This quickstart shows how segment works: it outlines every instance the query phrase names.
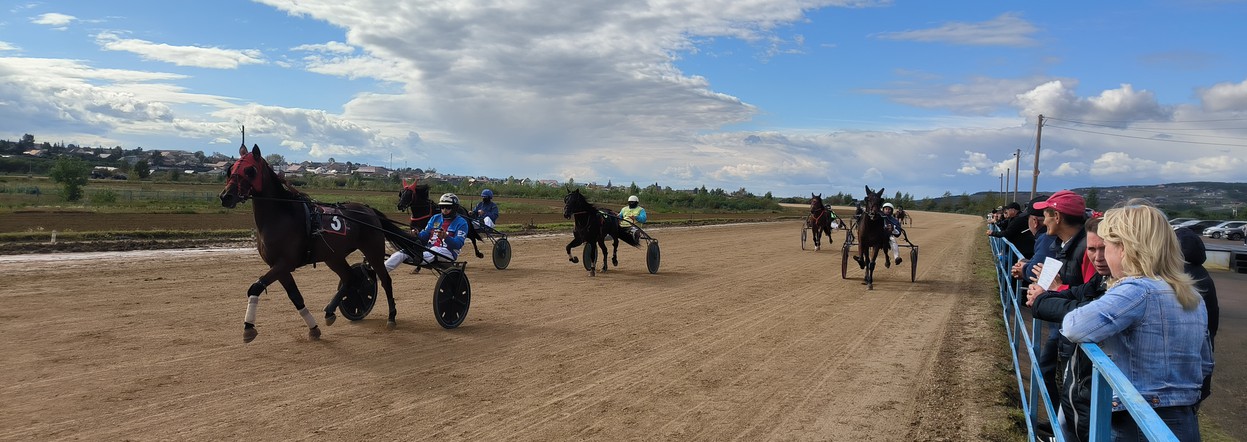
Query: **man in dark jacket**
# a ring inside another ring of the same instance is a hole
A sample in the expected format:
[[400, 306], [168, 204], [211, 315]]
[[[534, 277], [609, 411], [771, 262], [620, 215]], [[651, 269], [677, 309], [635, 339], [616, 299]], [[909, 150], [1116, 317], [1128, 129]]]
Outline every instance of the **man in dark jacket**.
[[[1191, 275], [1195, 280], [1196, 289], [1200, 292], [1205, 302], [1208, 316], [1207, 321], [1210, 341], [1215, 351], [1215, 338], [1219, 324], [1219, 308], [1215, 285], [1209, 273], [1203, 266], [1207, 256], [1205, 246], [1201, 238], [1190, 229], [1181, 228], [1175, 230], [1185, 261], [1185, 272]], [[1204, 379], [1201, 391], [1201, 401], [1210, 395], [1210, 386], [1211, 374]]]
[[[1043, 320], [1060, 323], [1067, 313], [1100, 297], [1107, 290], [1106, 279], [1111, 273], [1104, 255], [1104, 240], [1098, 236], [1098, 224], [1102, 218], [1092, 218], [1085, 225], [1086, 241], [1085, 257], [1093, 264], [1097, 273], [1085, 283], [1060, 291], [1048, 291], [1035, 284], [1030, 285], [1027, 292], [1028, 306], [1031, 306], [1033, 317]], [[1057, 360], [1064, 369], [1058, 395], [1060, 410], [1058, 414], [1068, 440], [1088, 441], [1089, 435], [1092, 365], [1089, 360], [1076, 345], [1061, 337]]]
[[[1082, 268], [1086, 245], [1084, 224], [1086, 209], [1085, 200], [1079, 195], [1068, 190], [1062, 190], [1053, 194], [1046, 200], [1033, 205], [1038, 209], [1043, 210], [1045, 227], [1049, 236], [1053, 237], [1053, 242], [1046, 256], [1061, 261], [1062, 265], [1057, 273], [1058, 287], [1043, 287], [1043, 289], [1061, 290], [1086, 283], [1091, 275], [1083, 275]], [[1062, 337], [1057, 331], [1057, 326], [1050, 326], [1051, 331], [1044, 339], [1040, 354], [1037, 355], [1039, 368], [1050, 396], [1054, 397], [1058, 394], [1057, 373], [1060, 366], [1059, 354], [1059, 344]], [[1033, 275], [1037, 276], [1042, 273], [1043, 263], [1036, 262], [1033, 268]]]
[[1020, 204], [1016, 202], [1011, 202], [1004, 209], [1005, 215], [1007, 222], [1005, 228], [999, 231], [987, 230], [987, 236], [1003, 237], [1016, 247], [1023, 259], [1029, 259], [1034, 253], [1034, 246], [1035, 238], [1030, 229], [1028, 220], [1028, 216], [1023, 215], [1022, 209]]

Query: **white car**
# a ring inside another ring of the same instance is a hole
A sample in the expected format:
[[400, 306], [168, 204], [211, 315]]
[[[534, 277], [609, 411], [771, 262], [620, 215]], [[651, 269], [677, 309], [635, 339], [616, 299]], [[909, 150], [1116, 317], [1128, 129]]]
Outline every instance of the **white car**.
[[1244, 226], [1247, 226], [1247, 221], [1227, 221], [1203, 230], [1202, 235], [1203, 236], [1215, 239], [1226, 238], [1230, 240], [1238, 240], [1244, 238]]

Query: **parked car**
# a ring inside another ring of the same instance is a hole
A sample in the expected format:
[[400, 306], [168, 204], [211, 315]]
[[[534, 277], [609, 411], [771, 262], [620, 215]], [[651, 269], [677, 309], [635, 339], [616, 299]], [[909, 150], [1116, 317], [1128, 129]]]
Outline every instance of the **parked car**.
[[1176, 226], [1185, 222], [1196, 220], [1192, 218], [1174, 218], [1168, 221], [1171, 226]]
[[1194, 232], [1198, 235], [1201, 235], [1204, 229], [1223, 223], [1225, 221], [1217, 220], [1191, 220], [1175, 226], [1174, 229], [1185, 228]]
[[1237, 240], [1243, 238], [1243, 227], [1247, 225], [1247, 221], [1227, 221], [1205, 229], [1203, 230], [1202, 235], [1203, 236], [1215, 239], [1226, 238], [1232, 240]]

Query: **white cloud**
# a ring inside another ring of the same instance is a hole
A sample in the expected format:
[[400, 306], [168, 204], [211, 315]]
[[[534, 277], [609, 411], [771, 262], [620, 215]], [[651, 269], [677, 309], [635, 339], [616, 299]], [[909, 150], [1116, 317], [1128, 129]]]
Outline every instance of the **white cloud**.
[[1036, 45], [1037, 41], [1031, 36], [1039, 31], [1034, 25], [1024, 19], [1017, 13], [1006, 13], [988, 21], [976, 23], [950, 22], [936, 28], [885, 33], [878, 35], [882, 39], [927, 42], [934, 42], [965, 45], [1023, 47]]
[[234, 50], [212, 47], [176, 46], [137, 39], [124, 39], [112, 32], [102, 32], [96, 36], [96, 41], [104, 50], [132, 52], [147, 60], [166, 62], [181, 66], [187, 66], [220, 69], [234, 69], [243, 64], [261, 64], [266, 63], [260, 50]]
[[2, 41], [0, 41], [0, 51], [16, 51], [20, 49], [16, 46], [10, 43]]
[[987, 169], [993, 166], [992, 162], [985, 153], [968, 151], [963, 151], [966, 156], [962, 161], [961, 167], [956, 172], [968, 175], [976, 175], [982, 172], [983, 169]]
[[1082, 165], [1076, 165], [1076, 163], [1065, 162], [1060, 164], [1051, 174], [1054, 176], [1062, 177], [1063, 176], [1076, 176], [1080, 174], [1080, 169]]
[[1086, 98], [1078, 97], [1074, 90], [1076, 83], [1059, 80], [1054, 80], [1038, 86], [1027, 92], [1018, 95], [1015, 103], [1020, 109], [1020, 115], [1031, 117], [1042, 114], [1072, 120], [1121, 122], [1145, 120], [1165, 120], [1171, 115], [1173, 109], [1167, 109], [1160, 105], [1152, 91], [1136, 91], [1130, 84], [1122, 84], [1119, 88], [1103, 91], [1097, 96]]
[[1247, 110], [1247, 80], [1237, 83], [1219, 83], [1209, 88], [1202, 90], [1198, 93], [1204, 109], [1211, 112], [1232, 111], [1243, 111]]
[[31, 19], [31, 23], [50, 26], [59, 29], [63, 29], [71, 23], [77, 20], [76, 17], [64, 14], [56, 13], [45, 13]]
[[307, 44], [294, 47], [290, 50], [330, 53], [345, 54], [349, 54], [355, 51], [354, 47], [341, 42], [333, 41], [322, 44]]

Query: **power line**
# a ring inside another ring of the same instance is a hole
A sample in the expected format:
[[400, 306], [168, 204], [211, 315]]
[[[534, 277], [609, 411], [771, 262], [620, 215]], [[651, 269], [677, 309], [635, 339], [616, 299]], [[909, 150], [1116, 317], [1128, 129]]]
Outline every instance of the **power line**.
[[[1132, 131], [1153, 133], [1165, 135], [1169, 135], [1168, 131], [1177, 130], [1237, 130], [1235, 129], [1214, 129], [1210, 128], [1198, 129], [1193, 128], [1187, 129], [1169, 129], [1164, 131], [1158, 130], [1149, 130], [1145, 128], [1138, 128], [1134, 127], [1124, 128], [1120, 128], [1116, 126], [1097, 124], [1053, 118], [1049, 119], [1073, 123], [1100, 127], [1104, 127], [1126, 131]], [[1184, 134], [1183, 136], [1238, 140], [1247, 141], [1247, 137], [1239, 137], [1212, 135], [1190, 134]]]
[[1136, 136], [1120, 134], [1106, 133], [1061, 126], [1045, 125], [1047, 127], [1101, 135], [1137, 139], [1152, 141], [1171, 142], [1177, 143], [1192, 144], [1220, 146], [1247, 147], [1247, 144], [1216, 143], [1210, 142], [1191, 141], [1174, 139], [1169, 139], [1150, 137]]

